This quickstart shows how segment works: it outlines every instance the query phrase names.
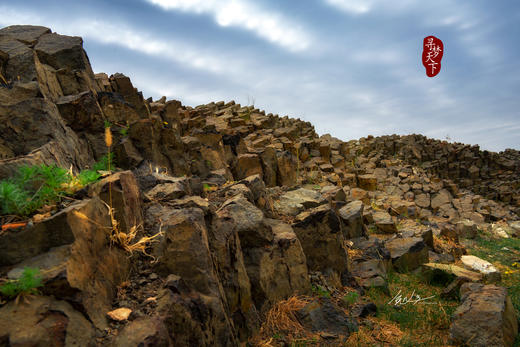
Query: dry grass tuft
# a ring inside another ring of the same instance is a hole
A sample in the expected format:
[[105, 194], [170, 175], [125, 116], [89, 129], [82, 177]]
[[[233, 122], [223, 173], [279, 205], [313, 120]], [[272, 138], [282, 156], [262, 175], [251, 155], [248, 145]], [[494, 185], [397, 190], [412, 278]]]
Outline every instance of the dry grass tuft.
[[110, 216], [112, 227], [112, 231], [110, 239], [112, 243], [114, 243], [122, 247], [126, 251], [132, 254], [136, 251], [153, 258], [154, 257], [146, 252], [146, 249], [149, 245], [152, 242], [159, 236], [163, 234], [162, 231], [162, 223], [160, 226], [159, 232], [154, 235], [149, 237], [147, 236], [141, 237], [141, 239], [134, 243], [133, 242], [136, 236], [139, 229], [141, 229], [142, 225], [135, 225], [131, 227], [128, 233], [123, 232], [119, 230], [119, 225], [118, 221], [114, 218], [114, 209], [107, 204], [103, 202], [107, 208]]
[[396, 323], [372, 317], [368, 317], [365, 321], [369, 324], [360, 325], [359, 330], [351, 334], [346, 342], [346, 346], [370, 346], [377, 345], [381, 343], [385, 345], [390, 344], [388, 345], [395, 346], [399, 344], [405, 334], [401, 331]]
[[111, 222], [111, 227], [104, 226], [89, 218], [81, 212], [77, 211], [72, 212], [80, 219], [85, 220], [101, 228], [111, 230], [110, 240], [112, 244], [116, 244], [131, 254], [135, 252], [140, 252], [143, 254], [153, 258], [154, 257], [146, 252], [146, 248], [159, 236], [163, 234], [162, 229], [162, 223], [159, 232], [152, 236], [145, 236], [136, 242], [132, 243], [137, 235], [137, 232], [141, 229], [141, 225], [131, 227], [128, 233], [123, 232], [119, 230], [119, 224], [114, 215], [114, 209], [103, 201], [102, 202], [107, 207]]
[[261, 333], [271, 335], [279, 332], [283, 332], [287, 334], [300, 334], [304, 332], [304, 328], [298, 320], [296, 316], [296, 311], [300, 310], [310, 302], [310, 298], [302, 296], [294, 296], [286, 300], [281, 301], [276, 304], [267, 312], [265, 321], [261, 329]]
[[281, 301], [274, 305], [267, 313], [264, 321], [257, 336], [251, 338], [249, 342], [255, 346], [267, 347], [278, 346], [279, 342], [272, 340], [276, 336], [285, 336], [291, 341], [296, 341], [297, 338], [318, 338], [319, 335], [306, 331], [296, 316], [296, 312], [312, 301], [310, 297], [300, 296], [294, 296], [286, 300]]

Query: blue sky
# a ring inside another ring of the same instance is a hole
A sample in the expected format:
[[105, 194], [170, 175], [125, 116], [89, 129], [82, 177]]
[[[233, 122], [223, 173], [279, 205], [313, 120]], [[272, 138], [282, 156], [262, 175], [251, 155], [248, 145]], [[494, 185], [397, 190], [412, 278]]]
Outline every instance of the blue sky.
[[[517, 0], [503, 1], [466, 1], [308, 0], [304, 1], [196, 0], [170, 0], [10, 1], [0, 0], [0, 27], [15, 24], [44, 25], [61, 34], [82, 36], [94, 71], [112, 73], [121, 72], [129, 76], [144, 96], [158, 98], [163, 95], [191, 106], [222, 100], [248, 104], [254, 100], [255, 106], [270, 112], [311, 121], [320, 135], [328, 133], [345, 141], [369, 135], [421, 133], [430, 137], [480, 145], [484, 149], [498, 151], [508, 148], [520, 149], [520, 4]], [[423, 37], [434, 35], [443, 41], [445, 50], [440, 73], [434, 78], [427, 78], [421, 59]]]

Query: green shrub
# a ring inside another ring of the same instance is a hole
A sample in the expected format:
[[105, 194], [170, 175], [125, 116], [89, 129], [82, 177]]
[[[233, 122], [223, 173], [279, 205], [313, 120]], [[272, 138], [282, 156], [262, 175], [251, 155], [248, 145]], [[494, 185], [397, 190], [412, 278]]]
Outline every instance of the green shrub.
[[326, 298], [330, 298], [331, 296], [330, 292], [329, 292], [321, 286], [319, 285], [312, 285], [312, 289], [313, 293], [321, 297]]
[[24, 206], [29, 198], [27, 192], [21, 189], [18, 185], [13, 182], [9, 180], [5, 180], [0, 182], [0, 212], [4, 215], [9, 214], [16, 213], [23, 210]]
[[39, 269], [26, 267], [23, 271], [22, 276], [17, 280], [8, 281], [8, 282], [0, 286], [0, 293], [4, 296], [9, 298], [13, 298], [21, 294], [33, 294], [37, 293], [37, 288], [43, 286]]
[[[9, 215], [13, 214], [21, 216], [29, 215], [43, 206], [55, 203], [59, 201], [71, 191], [69, 185], [75, 178], [83, 186], [98, 180], [101, 176], [97, 171], [108, 171], [109, 156], [104, 156], [100, 161], [94, 164], [92, 169], [84, 170], [74, 177], [67, 170], [54, 165], [49, 166], [44, 164], [32, 166], [23, 166], [19, 167], [17, 172], [12, 178], [0, 181], [0, 213], [3, 215]], [[113, 165], [112, 153], [110, 159]]]
[[84, 186], [96, 181], [100, 178], [101, 175], [95, 170], [84, 170], [79, 173], [77, 177], [81, 185]]
[[346, 294], [342, 299], [344, 302], [350, 305], [354, 304], [357, 300], [359, 296], [360, 295], [356, 292], [351, 292], [347, 294]]

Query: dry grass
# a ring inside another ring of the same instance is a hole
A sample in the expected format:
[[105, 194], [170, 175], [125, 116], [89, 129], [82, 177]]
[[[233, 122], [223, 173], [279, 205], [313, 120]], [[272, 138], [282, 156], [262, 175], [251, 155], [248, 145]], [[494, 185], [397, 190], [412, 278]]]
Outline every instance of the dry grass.
[[306, 330], [299, 321], [295, 313], [304, 307], [311, 301], [311, 297], [301, 296], [294, 296], [286, 300], [281, 301], [274, 305], [267, 313], [264, 321], [260, 329], [260, 334], [249, 340], [252, 345], [266, 347], [280, 345], [273, 341], [275, 336], [285, 336], [291, 341], [314, 339], [320, 338], [318, 334], [314, 334]]
[[351, 334], [346, 342], [346, 346], [373, 346], [378, 344], [382, 344], [385, 346], [394, 346], [399, 345], [399, 342], [403, 339], [404, 333], [398, 326], [396, 323], [382, 319], [370, 317], [365, 320], [365, 324], [360, 326], [358, 331]]
[[305, 329], [298, 320], [296, 316], [296, 311], [300, 310], [310, 302], [310, 298], [302, 296], [295, 296], [279, 302], [268, 311], [266, 315], [266, 319], [261, 329], [261, 334], [266, 334], [271, 335], [280, 332], [296, 335], [303, 333]]
[[110, 242], [119, 246], [132, 255], [136, 251], [153, 258], [154, 257], [146, 252], [146, 248], [159, 236], [162, 235], [162, 223], [159, 232], [152, 236], [145, 236], [133, 243], [138, 231], [143, 227], [140, 225], [131, 227], [128, 233], [123, 232], [119, 230], [119, 224], [114, 215], [114, 209], [103, 201], [102, 201], [107, 208], [111, 221], [111, 227], [104, 226], [89, 218], [84, 214], [78, 211], [73, 212], [77, 217], [90, 222], [101, 228], [110, 230]]

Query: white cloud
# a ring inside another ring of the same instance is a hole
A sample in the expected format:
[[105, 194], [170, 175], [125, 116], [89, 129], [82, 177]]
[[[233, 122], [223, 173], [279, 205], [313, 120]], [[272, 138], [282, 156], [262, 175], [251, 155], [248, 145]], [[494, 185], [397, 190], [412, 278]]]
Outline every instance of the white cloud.
[[260, 37], [268, 41], [283, 47], [294, 52], [303, 51], [309, 48], [311, 43], [311, 39], [301, 26], [294, 23], [289, 19], [277, 13], [263, 9], [250, 2], [241, 0], [147, 0], [146, 1], [165, 10], [176, 10], [200, 14], [207, 13], [212, 15], [217, 24], [223, 27], [236, 27], [251, 31], [255, 33]]
[[328, 4], [343, 11], [354, 14], [363, 14], [369, 12], [371, 9], [373, 4], [372, 1], [364, 0], [325, 0]]
[[131, 28], [124, 23], [108, 22], [86, 18], [79, 18], [70, 22], [66, 22], [28, 12], [16, 11], [8, 7], [0, 6], [0, 12], [4, 14], [0, 19], [0, 25], [5, 26], [23, 23], [47, 26], [52, 22], [52, 30], [61, 34], [81, 36], [85, 39], [107, 44], [114, 45], [162, 59], [166, 59], [194, 69], [217, 74], [223, 74], [240, 79], [252, 68], [238, 58], [200, 48], [184, 42], [173, 40], [164, 40], [158, 39], [138, 28]]

